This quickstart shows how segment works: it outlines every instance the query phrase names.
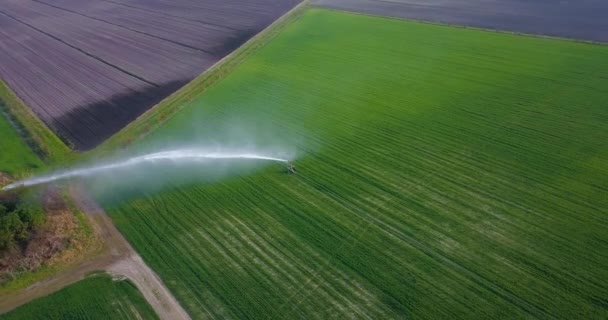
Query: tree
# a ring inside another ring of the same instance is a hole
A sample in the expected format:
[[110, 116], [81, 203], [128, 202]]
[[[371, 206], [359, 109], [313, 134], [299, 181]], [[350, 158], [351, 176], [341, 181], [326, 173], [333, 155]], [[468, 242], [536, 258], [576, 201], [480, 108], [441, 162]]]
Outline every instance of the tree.
[[45, 221], [45, 215], [42, 209], [36, 206], [20, 204], [17, 208], [16, 211], [22, 221], [28, 225], [28, 227], [34, 229], [42, 225]]
[[[31, 231], [41, 226], [44, 222], [46, 217], [42, 209], [38, 207], [24, 204], [12, 205], [0, 204], [0, 251], [4, 251], [10, 248], [19, 242], [28, 240], [30, 235]], [[9, 209], [13, 207], [13, 211]]]

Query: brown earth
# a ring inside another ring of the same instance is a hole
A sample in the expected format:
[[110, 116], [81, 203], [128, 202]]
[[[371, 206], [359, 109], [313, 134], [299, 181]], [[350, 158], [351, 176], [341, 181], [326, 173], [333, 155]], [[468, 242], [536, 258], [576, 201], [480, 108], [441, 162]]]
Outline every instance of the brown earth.
[[467, 26], [487, 29], [582, 40], [596, 42], [608, 42], [608, 2], [603, 0], [567, 1], [530, 0], [526, 1], [516, 0], [370, 0], [313, 0], [312, 5], [326, 8], [368, 14], [425, 21], [445, 24]]
[[144, 112], [189, 82], [298, 4], [300, 0], [267, 0], [245, 1], [236, 0], [206, 1], [175, 0], [161, 1], [24, 0], [1, 1], [0, 12], [0, 76], [24, 103], [62, 139], [78, 150], [89, 150], [127, 125]]

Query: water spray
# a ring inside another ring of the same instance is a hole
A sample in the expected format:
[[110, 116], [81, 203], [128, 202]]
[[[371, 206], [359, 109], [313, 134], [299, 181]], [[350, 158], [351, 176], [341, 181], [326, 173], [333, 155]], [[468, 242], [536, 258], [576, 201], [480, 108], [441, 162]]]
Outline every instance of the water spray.
[[239, 153], [211, 152], [202, 150], [190, 149], [181, 149], [154, 153], [138, 156], [128, 159], [107, 164], [80, 168], [31, 178], [15, 182], [4, 187], [2, 190], [7, 190], [38, 185], [71, 178], [92, 176], [116, 169], [132, 167], [146, 163], [156, 163], [162, 161], [189, 161], [194, 162], [212, 160], [256, 160], [278, 162], [287, 164], [289, 172], [295, 172], [295, 168], [290, 160], [260, 154], [252, 153]]

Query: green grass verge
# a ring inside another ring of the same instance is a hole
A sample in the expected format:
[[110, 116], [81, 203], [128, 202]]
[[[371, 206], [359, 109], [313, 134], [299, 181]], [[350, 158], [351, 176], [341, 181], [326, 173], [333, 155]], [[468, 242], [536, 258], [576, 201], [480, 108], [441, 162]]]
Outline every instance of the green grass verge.
[[50, 295], [33, 301], [14, 310], [0, 316], [2, 320], [17, 319], [135, 319], [159, 319], [154, 311], [134, 285], [127, 280], [116, 281], [106, 274], [96, 274]]
[[24, 172], [35, 170], [45, 166], [32, 149], [18, 133], [15, 125], [7, 110], [6, 106], [2, 100], [0, 100], [0, 172], [8, 173], [14, 176]]
[[608, 47], [456, 28], [311, 9], [218, 83], [197, 96], [193, 91], [186, 106], [140, 145], [169, 144], [173, 141], [210, 141], [229, 144], [239, 129], [258, 145], [296, 147], [299, 151], [297, 176], [284, 175], [279, 165], [217, 183], [176, 187], [157, 193], [134, 192], [135, 199], [118, 203], [103, 203], [119, 228], [195, 319], [209, 314], [219, 318], [398, 318], [435, 319], [470, 318], [606, 318], [608, 314], [608, 232], [608, 108]]
[[[73, 152], [20, 100], [4, 82], [0, 80], [0, 103], [2, 103], [2, 109], [13, 119], [13, 123], [17, 126], [22, 139], [28, 144], [33, 151], [39, 154], [47, 164], [56, 164], [74, 157]], [[19, 157], [19, 154], [15, 152], [6, 152], [11, 157]], [[9, 139], [1, 139], [5, 143]], [[0, 166], [5, 162], [0, 160]], [[11, 138], [10, 141], [17, 141]]]
[[142, 115], [126, 127], [89, 153], [89, 156], [125, 147], [136, 141], [141, 139], [161, 126], [182, 109], [191, 103], [193, 99], [212, 85], [223, 78], [232, 71], [248, 57], [272, 39], [281, 29], [301, 16], [307, 1], [303, 1], [302, 3], [283, 16], [257, 35], [185, 86]]

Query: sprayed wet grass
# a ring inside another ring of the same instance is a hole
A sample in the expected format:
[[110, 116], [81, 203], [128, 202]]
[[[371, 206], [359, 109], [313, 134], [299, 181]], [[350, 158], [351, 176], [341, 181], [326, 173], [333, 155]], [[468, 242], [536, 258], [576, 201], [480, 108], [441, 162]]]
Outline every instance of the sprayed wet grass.
[[608, 126], [608, 90], [608, 47], [459, 29], [312, 9], [223, 80], [195, 99], [140, 145], [162, 145], [174, 141], [213, 140], [220, 144], [245, 136], [258, 145], [296, 147], [298, 175], [286, 175], [278, 164], [211, 184], [180, 186], [182, 181], [170, 181], [175, 186], [160, 193], [133, 187], [131, 200], [104, 204], [118, 227], [194, 318], [209, 316], [232, 318], [461, 318], [605, 318], [608, 314], [608, 254]]
[[38, 299], [5, 314], [0, 315], [0, 319], [6, 320], [21, 319], [150, 319], [158, 319], [158, 317], [135, 286], [129, 281], [122, 280], [118, 281], [112, 280], [110, 276], [103, 274], [97, 274], [89, 277], [48, 296]]

